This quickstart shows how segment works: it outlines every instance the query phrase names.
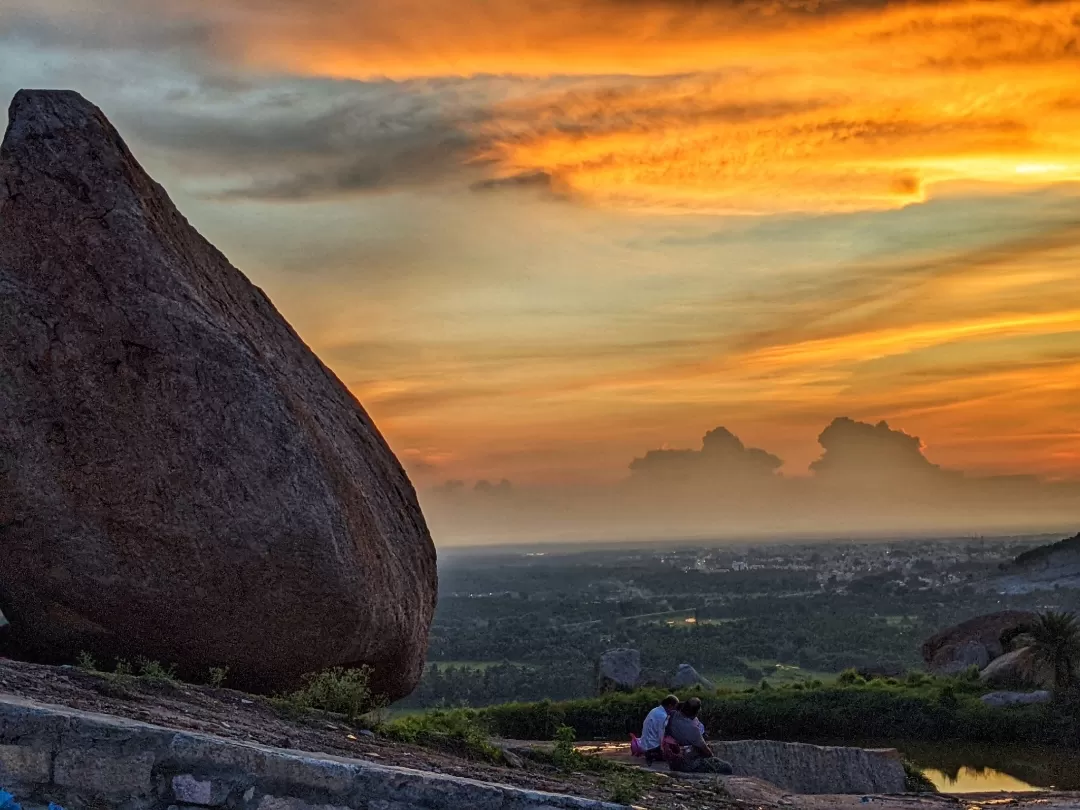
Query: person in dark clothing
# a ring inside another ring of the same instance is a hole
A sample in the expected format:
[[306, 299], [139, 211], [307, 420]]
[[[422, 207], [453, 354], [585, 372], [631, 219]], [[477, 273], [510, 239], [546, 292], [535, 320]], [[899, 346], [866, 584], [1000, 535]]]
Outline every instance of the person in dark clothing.
[[668, 718], [667, 734], [678, 745], [679, 751], [668, 757], [671, 770], [680, 772], [730, 774], [732, 769], [730, 764], [715, 757], [714, 753], [705, 740], [699, 726], [695, 721], [701, 709], [701, 701], [697, 698], [692, 698], [681, 703], [678, 709]]

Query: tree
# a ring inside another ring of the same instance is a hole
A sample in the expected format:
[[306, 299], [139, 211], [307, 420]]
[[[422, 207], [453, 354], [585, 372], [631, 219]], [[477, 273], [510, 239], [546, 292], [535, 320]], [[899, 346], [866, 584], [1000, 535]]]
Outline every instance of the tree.
[[1052, 672], [1054, 686], [1059, 689], [1067, 689], [1077, 684], [1080, 665], [1080, 620], [1075, 612], [1063, 612], [1049, 611], [1039, 615], [1038, 619], [1025, 628], [1025, 635], [1030, 639], [1032, 651], [1031, 666], [1033, 676], [1041, 671]]

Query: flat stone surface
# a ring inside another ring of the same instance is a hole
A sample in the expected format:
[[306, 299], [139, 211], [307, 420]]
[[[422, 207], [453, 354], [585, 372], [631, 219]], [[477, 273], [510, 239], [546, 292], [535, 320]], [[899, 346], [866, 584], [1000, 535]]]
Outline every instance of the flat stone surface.
[[103, 751], [73, 749], [58, 752], [55, 757], [53, 783], [59, 786], [76, 789], [84, 794], [96, 794], [115, 797], [136, 798], [148, 795], [152, 790], [151, 773], [156, 757], [152, 751], [126, 755], [118, 755]]
[[[16, 739], [43, 739], [60, 750], [27, 747], [29, 762], [36, 752], [56, 753], [51, 788], [48, 771], [38, 773], [37, 786], [52, 791], [53, 798], [105, 796], [125, 804], [129, 810], [165, 810], [169, 807], [209, 806], [223, 801], [227, 784], [246, 810], [376, 810], [380, 802], [391, 810], [437, 810], [455, 808], [475, 810], [616, 810], [619, 806], [610, 803], [339, 757], [285, 750], [164, 728], [134, 721], [42, 704], [4, 695], [0, 699], [0, 726], [4, 729], [0, 744], [9, 749]], [[40, 726], [50, 727], [59, 721], [67, 729], [63, 735], [42, 738], [36, 734]]]
[[37, 750], [17, 745], [0, 745], [0, 787], [24, 782], [28, 783], [49, 782], [52, 765], [52, 755], [50, 751]]

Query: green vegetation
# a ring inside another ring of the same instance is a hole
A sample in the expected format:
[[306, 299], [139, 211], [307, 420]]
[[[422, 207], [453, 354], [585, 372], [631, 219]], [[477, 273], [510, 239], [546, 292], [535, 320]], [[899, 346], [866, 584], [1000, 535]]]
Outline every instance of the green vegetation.
[[463, 709], [449, 710], [439, 710], [403, 717], [383, 725], [380, 730], [388, 737], [406, 743], [434, 747], [474, 759], [499, 763], [504, 757], [502, 751], [492, 744], [488, 733], [475, 710]]
[[586, 757], [575, 747], [576, 735], [575, 730], [569, 726], [562, 726], [557, 729], [554, 737], [553, 760], [557, 767], [566, 772], [579, 771], [584, 768]]
[[116, 659], [112, 672], [99, 668], [95, 660], [89, 653], [82, 651], [77, 656], [77, 667], [86, 672], [114, 677], [119, 679], [138, 678], [154, 682], [164, 682], [173, 683], [177, 682], [176, 665], [166, 666], [157, 661], [141, 657], [137, 659], [135, 665], [125, 659]]
[[934, 793], [939, 792], [933, 783], [918, 766], [906, 759], [903, 763], [905, 774], [905, 788], [907, 792], [918, 793]]
[[[140, 657], [136, 662], [138, 669], [139, 677], [152, 681], [165, 682], [177, 682], [176, 665], [164, 666], [159, 662]], [[123, 662], [117, 662], [117, 675], [120, 671], [120, 664]]]
[[1036, 621], [1026, 628], [1021, 636], [1033, 649], [1032, 669], [1036, 672], [1045, 671], [1052, 672], [1055, 689], [1064, 690], [1077, 686], [1080, 679], [1080, 623], [1075, 612], [1060, 612], [1048, 611], [1040, 615]]
[[226, 667], [214, 667], [210, 668], [210, 685], [216, 688], [221, 688], [227, 678], [229, 670], [229, 667], [225, 666]]
[[417, 690], [402, 703], [403, 707], [480, 707], [512, 701], [567, 700], [595, 694], [597, 658], [606, 650], [623, 646], [639, 650], [648, 677], [660, 681], [686, 661], [718, 687], [739, 690], [757, 686], [764, 678], [774, 687], [797, 682], [829, 681], [845, 669], [898, 674], [924, 667], [919, 645], [938, 630], [975, 616], [1001, 610], [1080, 609], [1076, 593], [1002, 594], [976, 584], [999, 573], [999, 565], [1048, 537], [791, 544], [716, 545], [546, 550], [542, 556], [504, 549], [440, 559], [440, 596], [429, 644], [429, 665]]
[[365, 667], [350, 669], [338, 667], [305, 676], [303, 687], [295, 692], [273, 699], [273, 705], [286, 712], [300, 712], [308, 710], [317, 710], [342, 714], [351, 722], [356, 722], [364, 716], [382, 707], [382, 701], [373, 694], [370, 688], [370, 669]]
[[646, 791], [653, 783], [653, 778], [647, 773], [628, 768], [623, 768], [611, 773], [603, 778], [602, 785], [606, 793], [607, 800], [617, 804], [630, 805], [640, 800]]
[[[709, 730], [729, 738], [762, 738], [797, 741], [819, 741], [823, 739], [890, 739], [947, 740], [994, 743], [1040, 743], [1080, 748], [1080, 699], [1063, 698], [1052, 704], [1017, 706], [1004, 711], [986, 706], [978, 698], [986, 690], [977, 682], [964, 679], [927, 679], [918, 686], [892, 679], [865, 680], [858, 676], [858, 680], [806, 688], [780, 687], [705, 695], [701, 719]], [[638, 730], [642, 719], [662, 698], [664, 692], [647, 690], [564, 702], [520, 703], [489, 707], [480, 713], [485, 723], [496, 735], [521, 739], [551, 739], [561, 726], [571, 726], [579, 737], [589, 739], [618, 739]]]
[[96, 661], [87, 651], [80, 651], [76, 660], [76, 666], [80, 669], [86, 672], [98, 672]]

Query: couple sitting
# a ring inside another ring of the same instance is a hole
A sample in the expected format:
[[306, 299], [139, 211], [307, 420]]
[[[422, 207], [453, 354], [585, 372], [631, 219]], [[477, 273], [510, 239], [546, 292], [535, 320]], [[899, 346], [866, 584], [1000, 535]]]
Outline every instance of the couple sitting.
[[698, 719], [701, 706], [701, 700], [695, 697], [681, 703], [675, 695], [668, 695], [646, 718], [640, 739], [632, 735], [631, 748], [635, 756], [643, 756], [649, 765], [658, 760], [667, 761], [671, 770], [685, 772], [731, 774], [731, 767], [727, 762], [717, 759], [704, 738], [704, 727]]

